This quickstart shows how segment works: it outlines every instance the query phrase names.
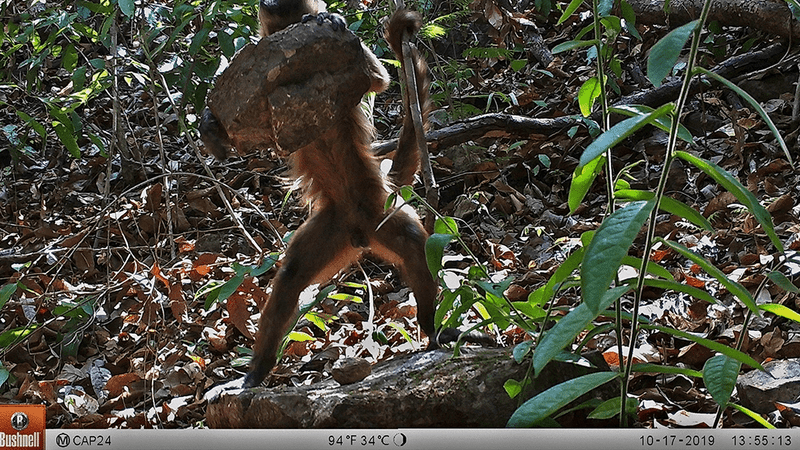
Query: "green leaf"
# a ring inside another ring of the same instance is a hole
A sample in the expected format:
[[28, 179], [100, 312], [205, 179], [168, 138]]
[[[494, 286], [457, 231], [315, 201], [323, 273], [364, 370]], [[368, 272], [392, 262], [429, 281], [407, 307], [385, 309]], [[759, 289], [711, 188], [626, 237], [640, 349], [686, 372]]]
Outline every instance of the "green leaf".
[[38, 328], [38, 324], [33, 324], [29, 326], [24, 326], [5, 331], [0, 334], [0, 348], [6, 349], [8, 346], [25, 338], [35, 330]]
[[738, 350], [712, 340], [700, 337], [694, 334], [677, 330], [673, 328], [655, 325], [643, 324], [639, 326], [643, 329], [648, 329], [657, 330], [669, 334], [687, 339], [702, 345], [714, 351], [721, 353], [749, 366], [761, 370], [765, 370], [762, 365], [746, 354]]
[[10, 375], [10, 373], [7, 368], [4, 367], [2, 363], [0, 363], [0, 388], [2, 388], [4, 384], [8, 379]]
[[529, 341], [524, 341], [519, 344], [515, 346], [512, 352], [515, 362], [520, 363], [522, 362], [524, 357], [530, 352], [533, 346], [534, 341], [528, 340]]
[[646, 363], [642, 363], [638, 364], [632, 364], [631, 368], [632, 372], [647, 373], [651, 372], [669, 374], [681, 374], [686, 376], [699, 378], [703, 376], [702, 372], [696, 370], [672, 366], [665, 366]]
[[580, 269], [581, 275], [581, 288], [583, 300], [594, 311], [598, 312], [602, 310], [599, 306], [603, 297], [617, 273], [618, 269], [630, 246], [646, 221], [655, 204], [652, 200], [647, 202], [633, 202], [616, 211], [605, 219], [587, 247], [583, 262]]
[[0, 289], [0, 310], [10, 298], [16, 291], [19, 283], [11, 283], [4, 286]]
[[509, 397], [513, 399], [522, 392], [523, 387], [521, 383], [513, 379], [510, 379], [505, 382], [503, 386], [507, 393]]
[[584, 301], [557, 322], [555, 326], [546, 332], [542, 338], [541, 342], [537, 345], [533, 354], [534, 371], [537, 374], [570, 343], [602, 312], [611, 304], [633, 287], [625, 285], [604, 291], [599, 303], [592, 307]]
[[[653, 261], [648, 261], [646, 268], [648, 274], [660, 277], [666, 280], [674, 280], [674, 275], [665, 268]], [[637, 271], [641, 268], [642, 262], [641, 258], [626, 255], [622, 260], [622, 264], [635, 268]]]
[[74, 45], [70, 45], [65, 46], [62, 58], [62, 67], [69, 72], [74, 71], [77, 65], [78, 59], [78, 53]]
[[596, 40], [572, 40], [555, 46], [552, 51], [552, 54], [555, 54], [574, 49], [579, 48], [588, 47], [596, 45], [599, 42]]
[[592, 114], [591, 113], [596, 100], [602, 93], [601, 86], [598, 77], [592, 77], [585, 81], [579, 90], [578, 97], [579, 106], [582, 114], [585, 118]]
[[196, 55], [199, 50], [202, 46], [208, 45], [208, 36], [211, 30], [211, 26], [209, 21], [208, 26], [205, 26], [201, 29], [193, 36], [189, 49], [189, 54], [193, 56]]
[[454, 237], [450, 234], [433, 234], [427, 239], [425, 246], [425, 251], [428, 267], [434, 279], [439, 279], [439, 272], [443, 269], [442, 260], [444, 252], [444, 249], [447, 245]]
[[585, 150], [580, 158], [579, 167], [587, 164], [616, 145], [624, 139], [628, 137], [638, 130], [646, 125], [651, 123], [660, 117], [670, 113], [674, 110], [674, 104], [668, 103], [647, 114], [628, 118], [618, 123], [595, 139]]
[[794, 321], [800, 323], [800, 314], [793, 310], [783, 305], [770, 303], [771, 304], [765, 304], [759, 305], [759, 308], [763, 310], [771, 313]]
[[689, 39], [691, 35], [699, 24], [699, 20], [695, 20], [673, 30], [652, 47], [648, 58], [647, 67], [648, 78], [655, 87], [659, 87], [668, 74], [671, 72], [677, 61], [684, 46]]
[[774, 229], [771, 217], [768, 211], [761, 205], [753, 194], [748, 190], [735, 178], [729, 173], [712, 162], [704, 160], [688, 153], [683, 151], [676, 151], [675, 155], [697, 167], [708, 175], [730, 192], [743, 204], [747, 207], [761, 225], [773, 244], [779, 252], [783, 252], [784, 248]]
[[601, 156], [587, 164], [582, 166], [577, 166], [574, 171], [572, 177], [568, 197], [568, 203], [570, 210], [570, 214], [574, 213], [580, 205], [589, 189], [590, 189], [595, 179], [602, 169], [605, 162], [605, 157]]
[[582, 3], [583, 0], [571, 0], [570, 4], [565, 8], [563, 13], [559, 19], [557, 25], [561, 24], [573, 14]]
[[118, 0], [119, 7], [122, 13], [129, 18], [133, 16], [135, 9], [135, 0]]
[[776, 271], [770, 271], [766, 276], [778, 286], [788, 292], [796, 293], [800, 293], [800, 289], [791, 282], [783, 273]]
[[774, 123], [766, 112], [756, 100], [745, 91], [727, 79], [713, 72], [701, 67], [694, 68], [694, 73], [702, 73], [718, 81], [735, 92], [751, 105], [758, 113], [766, 123], [776, 138], [790, 164], [794, 163], [790, 152], [781, 134]]
[[74, 158], [80, 158], [81, 152], [74, 133], [71, 126], [63, 122], [55, 121], [52, 123], [54, 130], [62, 143]]
[[740, 284], [730, 279], [718, 268], [702, 257], [681, 244], [658, 237], [657, 240], [663, 243], [698, 265], [705, 271], [714, 278], [758, 316], [761, 316], [750, 293]]
[[[643, 105], [622, 105], [609, 108], [610, 112], [621, 114], [630, 117], [648, 114], [654, 110], [653, 108]], [[669, 133], [672, 125], [672, 115], [665, 115], [667, 116], [660, 117], [651, 124], [664, 131]], [[693, 143], [693, 137], [690, 131], [683, 125], [679, 123], [678, 137], [682, 140], [689, 143]]]
[[770, 429], [775, 429], [775, 426], [770, 423], [766, 420], [760, 414], [740, 405], [733, 403], [729, 403], [727, 406], [737, 409], [751, 418], [757, 422], [765, 428]]
[[[684, 203], [666, 196], [661, 198], [659, 210], [660, 209], [683, 218], [696, 225], [708, 231], [714, 231], [712, 224], [701, 214], [697, 211]], [[621, 189], [614, 192], [615, 198], [634, 200], [649, 200], [653, 198], [655, 194], [653, 192], [628, 189]]]
[[703, 382], [717, 404], [724, 407], [728, 404], [737, 380], [741, 363], [724, 355], [715, 355], [707, 360], [703, 369]]
[[450, 217], [441, 217], [436, 219], [434, 226], [434, 234], [447, 234], [452, 235], [456, 237], [460, 235], [459, 230], [457, 223], [454, 218]]
[[507, 427], [531, 427], [580, 396], [618, 377], [618, 372], [598, 372], [572, 379], [550, 388], [527, 401], [515, 411], [507, 423]]
[[[618, 396], [605, 401], [599, 405], [592, 411], [588, 414], [587, 418], [592, 419], [609, 419], [619, 415], [621, 403], [621, 398]], [[626, 411], [629, 414], [635, 414], [638, 406], [638, 401], [634, 398], [627, 398]]]
[[304, 332], [292, 331], [288, 334], [287, 339], [291, 341], [302, 342], [315, 340], [314, 337]]
[[686, 284], [680, 283], [670, 280], [663, 280], [648, 278], [645, 281], [645, 285], [661, 289], [671, 290], [679, 292], [682, 292], [709, 303], [717, 303], [716, 299], [712, 297], [709, 293], [703, 290]]
[[600, 17], [604, 17], [609, 14], [614, 3], [614, 0], [598, 0], [598, 6], [597, 11]]
[[334, 300], [346, 302], [363, 303], [362, 297], [351, 294], [343, 293], [328, 294], [328, 298]]

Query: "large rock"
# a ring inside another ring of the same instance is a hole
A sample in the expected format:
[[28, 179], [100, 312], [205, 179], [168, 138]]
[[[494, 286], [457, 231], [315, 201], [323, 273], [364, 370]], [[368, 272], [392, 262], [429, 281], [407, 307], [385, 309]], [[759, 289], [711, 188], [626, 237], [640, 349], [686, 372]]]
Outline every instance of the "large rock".
[[230, 64], [217, 80], [216, 86], [208, 98], [208, 107], [226, 131], [231, 142], [240, 154], [247, 154], [257, 148], [278, 145], [284, 153], [290, 153], [314, 141], [323, 133], [343, 114], [348, 114], [370, 87], [368, 64], [359, 39], [348, 30], [334, 31], [329, 23], [321, 24], [311, 21], [304, 24], [295, 24], [282, 31], [261, 39], [257, 45], [248, 44], [235, 55]]

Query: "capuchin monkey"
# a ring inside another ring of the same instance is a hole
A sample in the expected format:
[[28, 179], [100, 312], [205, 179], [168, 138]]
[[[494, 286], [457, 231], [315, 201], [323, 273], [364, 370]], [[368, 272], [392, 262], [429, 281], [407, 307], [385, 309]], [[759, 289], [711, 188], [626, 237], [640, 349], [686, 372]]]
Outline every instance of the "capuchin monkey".
[[[428, 268], [425, 255], [425, 245], [428, 235], [417, 217], [402, 210], [384, 209], [389, 194], [394, 187], [411, 184], [419, 165], [419, 152], [415, 130], [409, 112], [409, 99], [406, 91], [404, 100], [405, 118], [393, 164], [388, 178], [381, 173], [378, 162], [369, 149], [375, 130], [359, 104], [342, 116], [314, 142], [291, 153], [289, 160], [292, 174], [302, 180], [304, 194], [313, 206], [310, 216], [293, 235], [272, 285], [270, 297], [261, 313], [251, 368], [244, 381], [245, 388], [259, 385], [274, 367], [281, 342], [297, 314], [299, 294], [309, 285], [327, 281], [337, 273], [355, 262], [364, 254], [370, 254], [396, 265], [417, 300], [417, 316], [420, 327], [429, 339], [428, 349], [438, 348], [434, 317], [438, 287]], [[346, 22], [341, 16], [324, 12], [324, 3], [313, 0], [261, 0], [259, 10], [260, 32], [262, 37], [271, 35], [294, 23], [313, 20], [322, 26], [328, 22], [336, 30], [346, 30]], [[398, 59], [404, 61], [401, 45], [403, 34], [414, 35], [422, 25], [419, 13], [400, 9], [392, 15], [386, 26], [386, 38]], [[222, 160], [231, 146], [226, 132], [210, 111], [205, 110], [200, 126], [201, 136], [208, 150]], [[429, 97], [430, 75], [425, 62], [416, 51], [411, 55], [416, 73], [418, 92], [412, 94], [417, 96], [425, 124], [431, 108]], [[370, 68], [370, 92], [381, 92], [389, 86], [389, 75], [373, 53], [361, 44]], [[455, 340], [459, 335], [448, 329], [441, 332], [445, 340]]]

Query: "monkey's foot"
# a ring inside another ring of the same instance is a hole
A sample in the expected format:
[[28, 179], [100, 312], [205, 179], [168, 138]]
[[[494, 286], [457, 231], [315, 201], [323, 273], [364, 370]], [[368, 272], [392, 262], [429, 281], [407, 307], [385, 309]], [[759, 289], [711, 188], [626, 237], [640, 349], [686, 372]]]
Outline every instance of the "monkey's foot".
[[338, 31], [347, 29], [347, 25], [346, 21], [343, 16], [335, 13], [321, 12], [315, 15], [313, 14], [307, 14], [302, 17], [301, 22], [305, 23], [309, 21], [314, 20], [321, 26], [326, 20], [330, 21], [332, 26], [335, 31]]
[[429, 350], [438, 348], [443, 345], [461, 340], [463, 342], [473, 343], [485, 346], [493, 346], [497, 344], [492, 337], [486, 334], [475, 331], [469, 332], [461, 332], [460, 330], [453, 328], [444, 328], [438, 332], [435, 339], [430, 339], [427, 349]]

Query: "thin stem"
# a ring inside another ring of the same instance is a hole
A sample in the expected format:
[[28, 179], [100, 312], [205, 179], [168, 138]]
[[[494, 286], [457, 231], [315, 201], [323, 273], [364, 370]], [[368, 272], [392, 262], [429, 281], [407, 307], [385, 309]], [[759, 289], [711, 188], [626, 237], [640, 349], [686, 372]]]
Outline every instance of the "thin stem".
[[654, 199], [655, 203], [650, 214], [642, 260], [642, 264], [639, 271], [632, 315], [628, 354], [625, 364], [621, 404], [621, 426], [627, 426], [627, 419], [624, 413], [631, 372], [633, 356], [638, 330], [639, 309], [644, 289], [644, 283], [647, 272], [647, 266], [655, 235], [655, 226], [661, 199], [664, 194], [669, 174], [669, 170], [675, 157], [681, 113], [690, 94], [690, 88], [700, 42], [701, 34], [710, 9], [711, 0], [705, 0], [699, 22], [694, 31], [687, 65], [680, 93], [673, 114], [664, 165], [659, 180]]

